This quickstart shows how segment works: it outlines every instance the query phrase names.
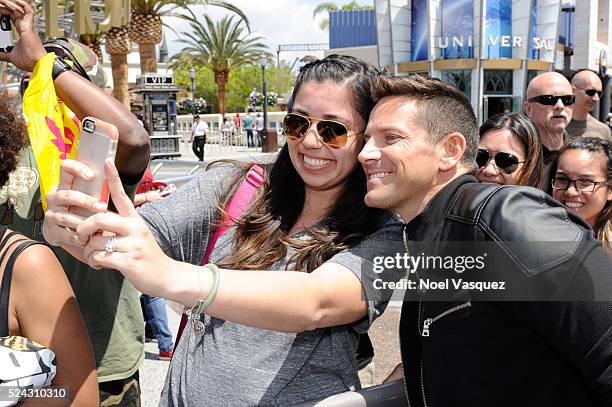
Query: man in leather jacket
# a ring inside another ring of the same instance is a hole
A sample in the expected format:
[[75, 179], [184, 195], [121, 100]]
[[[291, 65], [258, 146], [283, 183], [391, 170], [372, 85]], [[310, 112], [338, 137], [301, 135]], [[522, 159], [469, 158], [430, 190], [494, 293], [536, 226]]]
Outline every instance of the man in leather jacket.
[[[400, 336], [404, 378], [410, 406], [579, 406], [612, 405], [612, 261], [586, 223], [543, 192], [535, 188], [478, 184], [473, 174], [478, 143], [478, 125], [469, 102], [461, 92], [438, 80], [418, 77], [407, 78], [380, 77], [372, 88], [378, 102], [371, 114], [365, 134], [366, 144], [359, 157], [368, 178], [366, 202], [370, 206], [388, 209], [396, 212], [398, 222], [390, 227], [408, 254], [420, 253], [424, 242], [439, 248], [450, 242], [468, 242], [497, 251], [495, 263], [487, 265], [495, 277], [506, 278], [509, 285], [517, 283], [520, 290], [505, 293], [458, 290], [446, 297], [429, 290], [407, 290], [400, 323]], [[427, 274], [413, 273], [409, 278], [427, 278]]]

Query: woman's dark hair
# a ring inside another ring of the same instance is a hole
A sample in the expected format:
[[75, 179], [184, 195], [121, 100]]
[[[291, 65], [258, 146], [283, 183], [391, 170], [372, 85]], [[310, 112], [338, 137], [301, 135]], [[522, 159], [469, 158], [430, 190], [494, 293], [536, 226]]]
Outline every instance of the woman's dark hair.
[[[559, 158], [566, 150], [586, 150], [593, 154], [602, 154], [604, 161], [604, 166], [603, 170], [606, 176], [608, 182], [607, 187], [612, 189], [612, 147], [610, 143], [600, 138], [599, 137], [577, 137], [573, 138], [565, 144], [559, 152]], [[607, 201], [604, 207], [597, 217], [594, 223], [593, 229], [597, 238], [601, 240], [610, 247], [612, 247], [612, 243], [606, 233], [606, 224], [612, 220], [612, 201]]]
[[14, 99], [8, 96], [5, 91], [0, 94], [0, 110], [3, 114], [0, 114], [0, 188], [7, 183], [10, 173], [14, 171], [17, 166], [19, 155], [23, 148], [27, 145], [28, 139], [27, 129], [24, 121], [16, 113], [15, 108]]
[[[361, 167], [357, 164], [344, 183], [340, 196], [324, 219], [319, 224], [307, 229], [312, 239], [306, 240], [292, 239], [288, 234], [302, 212], [305, 199], [304, 183], [291, 161], [287, 144], [279, 152], [275, 163], [267, 168], [267, 176], [263, 186], [258, 192], [253, 202], [237, 222], [235, 249], [230, 258], [220, 263], [222, 267], [242, 269], [263, 269], [285, 258], [288, 247], [296, 250], [291, 259], [295, 264], [295, 269], [312, 271], [336, 253], [356, 243], [379, 227], [382, 211], [367, 207], [364, 202], [366, 191], [366, 177]], [[290, 112], [296, 96], [305, 82], [330, 82], [348, 87], [353, 95], [351, 103], [366, 123], [374, 103], [370, 91], [370, 83], [380, 72], [359, 59], [334, 54], [306, 65], [300, 70], [289, 105]], [[248, 166], [242, 166], [243, 170], [235, 178], [230, 189], [219, 204], [220, 220], [225, 213], [224, 209], [242, 180]]]
[[519, 185], [525, 185], [538, 188], [543, 175], [543, 153], [542, 144], [538, 130], [529, 117], [519, 113], [505, 113], [496, 115], [490, 118], [480, 127], [479, 132], [481, 139], [487, 131], [496, 130], [508, 130], [521, 141], [524, 147], [525, 157], [525, 161], [517, 181]]

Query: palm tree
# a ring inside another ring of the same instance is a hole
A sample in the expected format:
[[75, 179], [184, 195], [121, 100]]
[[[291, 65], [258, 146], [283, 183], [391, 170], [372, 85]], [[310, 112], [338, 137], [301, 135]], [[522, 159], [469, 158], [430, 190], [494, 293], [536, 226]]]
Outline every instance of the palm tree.
[[265, 53], [268, 57], [272, 57], [266, 50], [266, 46], [260, 42], [261, 37], [250, 37], [244, 31], [242, 19], [235, 20], [234, 16], [227, 16], [215, 23], [208, 15], [204, 15], [204, 24], [194, 17], [184, 17], [190, 24], [192, 32], [181, 32], [183, 38], [178, 41], [186, 45], [179, 54], [172, 57], [172, 66], [176, 68], [180, 66], [191, 65], [203, 65], [208, 67], [213, 71], [215, 84], [217, 84], [219, 109], [221, 114], [225, 114], [225, 89], [231, 71], [242, 65], [256, 63], [261, 53]]
[[201, 4], [222, 7], [237, 14], [243, 19], [250, 31], [249, 23], [245, 14], [238, 8], [224, 1], [218, 0], [132, 0], [131, 4], [132, 16], [129, 25], [129, 31], [130, 39], [139, 44], [140, 64], [142, 73], [151, 72], [157, 72], [157, 61], [155, 47], [162, 40], [162, 26], [165, 25], [162, 21], [161, 16], [183, 16], [176, 13], [176, 10], [187, 10], [191, 15], [191, 17], [195, 17], [188, 8], [189, 5]]
[[[334, 2], [322, 2], [316, 6], [313, 12], [313, 18], [316, 18], [319, 14], [324, 13], [328, 13], [333, 11], [337, 11], [360, 10], [373, 10], [373, 6], [369, 6], [367, 5], [363, 6], [358, 4], [356, 0], [352, 0], [352, 1], [340, 7]], [[323, 30], [327, 30], [329, 25], [329, 17], [324, 17], [320, 23], [320, 28]]]
[[101, 64], [104, 62], [101, 47], [103, 41], [106, 33], [103, 32], [96, 28], [96, 32], [93, 34], [83, 34], [79, 36], [79, 42], [87, 46], [95, 53], [99, 60]]
[[130, 107], [128, 80], [128, 67], [127, 56], [131, 51], [131, 42], [128, 34], [128, 30], [126, 26], [120, 27], [112, 27], [106, 34], [106, 51], [110, 56], [113, 81], [113, 96], [127, 107]]

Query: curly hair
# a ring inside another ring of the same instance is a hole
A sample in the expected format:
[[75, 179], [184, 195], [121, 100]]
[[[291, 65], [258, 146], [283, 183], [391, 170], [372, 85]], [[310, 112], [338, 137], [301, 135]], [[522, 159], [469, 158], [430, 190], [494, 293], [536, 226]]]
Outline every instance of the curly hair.
[[10, 173], [14, 171], [17, 166], [20, 153], [28, 142], [27, 129], [24, 121], [17, 113], [15, 109], [15, 100], [8, 96], [5, 91], [0, 94], [0, 123], [0, 186], [3, 186], [8, 180]]

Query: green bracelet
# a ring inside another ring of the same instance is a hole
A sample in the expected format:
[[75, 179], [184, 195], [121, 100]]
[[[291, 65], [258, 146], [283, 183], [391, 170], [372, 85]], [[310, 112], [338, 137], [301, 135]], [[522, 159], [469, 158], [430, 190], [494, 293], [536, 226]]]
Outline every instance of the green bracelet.
[[218, 267], [211, 263], [204, 265], [204, 267], [212, 271], [213, 275], [213, 282], [212, 287], [208, 295], [205, 300], [201, 300], [197, 308], [196, 314], [198, 315], [204, 312], [208, 307], [214, 300], [216, 296], [218, 289], [220, 281], [220, 272]]

